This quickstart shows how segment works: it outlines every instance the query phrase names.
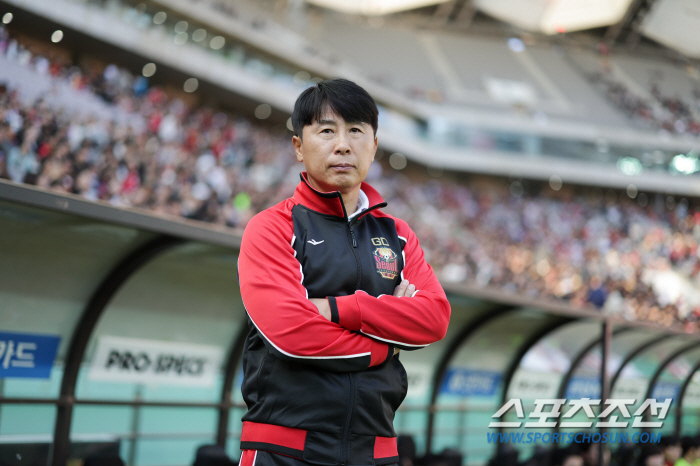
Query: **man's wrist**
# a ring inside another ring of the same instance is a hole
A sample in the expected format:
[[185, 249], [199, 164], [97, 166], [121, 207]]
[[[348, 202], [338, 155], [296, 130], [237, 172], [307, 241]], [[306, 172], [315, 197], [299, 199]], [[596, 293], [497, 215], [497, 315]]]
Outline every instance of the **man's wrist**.
[[358, 331], [361, 329], [361, 318], [360, 309], [357, 300], [357, 296], [362, 292], [358, 291], [355, 294], [337, 297], [335, 298], [335, 302], [338, 312], [338, 322], [340, 326], [349, 330]]
[[329, 304], [327, 298], [311, 298], [310, 300], [316, 307], [319, 314], [326, 319], [330, 321], [331, 319], [331, 312]]

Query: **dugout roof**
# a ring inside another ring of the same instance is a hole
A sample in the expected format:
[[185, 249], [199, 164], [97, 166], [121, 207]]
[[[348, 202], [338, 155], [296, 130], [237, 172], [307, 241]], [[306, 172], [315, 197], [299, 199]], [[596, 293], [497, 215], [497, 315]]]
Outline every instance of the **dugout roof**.
[[[230, 415], [233, 408], [244, 409], [239, 393], [240, 356], [247, 326], [237, 284], [236, 265], [241, 231], [175, 218], [156, 217], [143, 210], [119, 208], [0, 180], [0, 332], [58, 335], [61, 339], [49, 380], [0, 378], [0, 407], [15, 404], [39, 404], [56, 406], [55, 422], [47, 432], [54, 444], [53, 465], [68, 457], [69, 441], [75, 430], [74, 410], [82, 405], [208, 407], [218, 411], [216, 442], [225, 445], [233, 438]], [[440, 433], [440, 426], [451, 422], [440, 417], [457, 404], [465, 415], [474, 412], [485, 426], [496, 408], [510, 397], [546, 396], [571, 398], [586, 395], [620, 394], [636, 385], [647, 397], [665, 387], [680, 400], [700, 367], [700, 339], [698, 335], [615, 319], [597, 312], [572, 309], [561, 302], [535, 300], [471, 286], [445, 284], [454, 311], [446, 338], [420, 351], [400, 353], [413, 384], [404, 409], [424, 414], [415, 418], [404, 416], [404, 427], [422, 438], [427, 452], [452, 442]], [[217, 383], [208, 388], [161, 389], [157, 386], [121, 385], [91, 382], [88, 371], [99, 337], [108, 336], [221, 347], [224, 354]], [[683, 403], [675, 403], [673, 429], [682, 431]], [[471, 446], [467, 431], [463, 448], [486, 449], [485, 445]], [[531, 388], [534, 379], [540, 386], [540, 392]], [[601, 367], [607, 367], [601, 388]]]

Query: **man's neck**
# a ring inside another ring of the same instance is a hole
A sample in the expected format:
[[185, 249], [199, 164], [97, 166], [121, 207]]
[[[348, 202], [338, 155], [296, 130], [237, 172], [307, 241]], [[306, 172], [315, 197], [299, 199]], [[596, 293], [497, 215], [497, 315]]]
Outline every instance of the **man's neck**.
[[345, 208], [347, 216], [351, 215], [357, 210], [358, 206], [359, 192], [359, 188], [353, 192], [349, 193], [342, 193], [342, 198]]
[[352, 215], [357, 209], [361, 186], [358, 185], [344, 192], [344, 191], [328, 187], [319, 186], [314, 180], [309, 177], [308, 180], [308, 184], [314, 189], [321, 192], [329, 192], [336, 191], [340, 192], [347, 216]]

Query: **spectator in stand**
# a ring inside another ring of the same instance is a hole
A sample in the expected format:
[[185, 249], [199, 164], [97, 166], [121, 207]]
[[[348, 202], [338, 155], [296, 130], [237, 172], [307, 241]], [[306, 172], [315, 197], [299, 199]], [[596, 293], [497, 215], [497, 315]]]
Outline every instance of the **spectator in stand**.
[[[590, 441], [589, 440], [579, 444], [581, 458], [583, 459], [583, 466], [609, 466], [611, 463], [611, 452], [607, 445]], [[599, 461], [601, 448], [603, 451], [602, 458], [602, 463]]]
[[682, 448], [680, 439], [674, 435], [668, 435], [661, 438], [660, 444], [663, 450], [664, 462], [664, 466], [674, 466], [680, 457], [682, 452]]
[[553, 454], [552, 461], [552, 466], [584, 466], [584, 460], [582, 455], [580, 451], [575, 446], [571, 446], [566, 448], [555, 450]]
[[648, 95], [642, 95], [630, 89], [614, 75], [610, 66], [608, 54], [601, 52], [600, 65], [599, 71], [590, 75], [591, 79], [606, 95], [609, 100], [631, 119], [650, 127], [672, 133], [681, 134], [688, 133], [696, 136], [700, 134], [700, 122], [695, 117], [699, 112], [690, 110], [694, 103], [684, 101], [677, 97], [669, 97], [663, 94], [660, 89], [660, 83], [656, 82], [651, 83]]
[[660, 445], [654, 444], [646, 444], [641, 450], [637, 463], [638, 466], [664, 466], [665, 464], [664, 458], [663, 449]]
[[696, 436], [684, 436], [681, 440], [682, 451], [681, 456], [676, 462], [674, 466], [694, 466], [696, 461], [700, 459], [700, 437]]

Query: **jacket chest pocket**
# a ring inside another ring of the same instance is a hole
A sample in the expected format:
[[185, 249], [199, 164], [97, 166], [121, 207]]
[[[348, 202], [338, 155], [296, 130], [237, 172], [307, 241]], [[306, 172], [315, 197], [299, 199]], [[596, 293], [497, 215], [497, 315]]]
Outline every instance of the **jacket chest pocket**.
[[303, 284], [307, 290], [310, 298], [322, 298], [328, 296], [342, 296], [353, 294], [356, 290], [358, 279], [358, 274], [362, 272], [358, 265], [359, 258], [353, 253], [351, 245], [344, 242], [344, 237], [336, 237], [316, 245], [308, 244], [304, 245], [303, 254], [300, 259], [303, 276]]

